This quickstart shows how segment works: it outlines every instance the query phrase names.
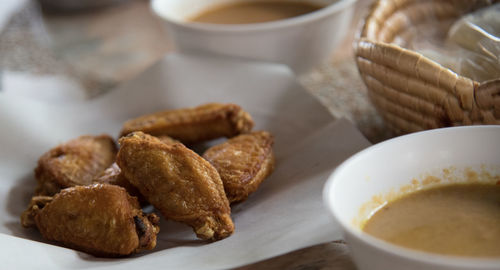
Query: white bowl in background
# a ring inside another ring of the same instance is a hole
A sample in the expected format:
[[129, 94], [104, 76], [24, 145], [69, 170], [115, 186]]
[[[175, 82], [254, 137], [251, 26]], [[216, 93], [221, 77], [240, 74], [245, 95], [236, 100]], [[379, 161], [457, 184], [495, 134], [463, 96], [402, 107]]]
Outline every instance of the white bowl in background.
[[314, 12], [292, 18], [271, 22], [247, 24], [236, 24], [230, 25], [190, 22], [189, 19], [210, 7], [227, 3], [246, 2], [258, 0], [152, 0], [151, 4], [154, 12], [164, 20], [177, 50], [187, 53], [195, 53], [210, 54], [285, 64], [289, 66], [297, 73], [303, 73], [329, 59], [335, 47], [339, 45], [345, 36], [350, 25], [354, 7], [355, 0], [306, 0], [326, 7]]
[[[439, 184], [468, 181], [466, 176], [470, 171], [483, 172], [487, 172], [492, 175], [500, 175], [500, 126], [469, 126], [431, 130], [408, 135], [389, 140], [366, 149], [353, 156], [340, 165], [329, 178], [324, 189], [324, 200], [327, 207], [343, 231], [345, 239], [350, 247], [354, 261], [360, 270], [377, 270], [400, 269], [410, 270], [433, 269], [445, 270], [500, 269], [500, 259], [469, 258], [439, 255], [409, 249], [394, 245], [371, 236], [361, 230], [361, 222], [366, 219], [382, 204], [384, 195], [392, 194], [410, 186], [413, 179], [417, 179], [422, 183], [427, 176], [436, 176], [442, 180]], [[480, 181], [495, 181], [493, 177], [486, 178]]]

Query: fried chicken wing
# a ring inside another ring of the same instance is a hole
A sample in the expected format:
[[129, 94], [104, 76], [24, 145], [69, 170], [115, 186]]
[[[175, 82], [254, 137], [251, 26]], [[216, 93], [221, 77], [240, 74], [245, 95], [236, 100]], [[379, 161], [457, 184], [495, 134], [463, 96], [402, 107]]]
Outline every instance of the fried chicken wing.
[[126, 189], [127, 192], [132, 196], [136, 196], [141, 204], [146, 204], [146, 200], [135, 186], [130, 183], [125, 177], [118, 165], [114, 163], [92, 181], [93, 184], [108, 184], [120, 186]]
[[111, 165], [115, 160], [117, 151], [116, 146], [112, 138], [107, 135], [102, 135], [98, 136], [82, 136], [57, 146], [44, 154], [39, 159], [37, 168], [35, 170], [35, 176], [38, 182], [38, 186], [35, 192], [36, 195], [54, 195], [64, 188], [80, 185], [87, 185], [91, 184], [93, 179]]
[[224, 143], [211, 147], [204, 153], [203, 157], [211, 163], [219, 173], [228, 199], [231, 203], [245, 200], [249, 195], [255, 191], [266, 177], [271, 174], [274, 168], [274, 156], [272, 146], [274, 141], [273, 137], [270, 133], [263, 131], [240, 135], [230, 139]]
[[[110, 167], [105, 170], [92, 181], [95, 184], [101, 183], [102, 184], [108, 184], [117, 185], [122, 187], [126, 189], [129, 194], [138, 198], [139, 202], [143, 205], [147, 203], [147, 200], [142, 195], [137, 188], [128, 181], [115, 161]], [[180, 143], [180, 142], [167, 136], [161, 136], [157, 137], [160, 141], [167, 144]]]
[[22, 215], [21, 222], [24, 227], [36, 226], [44, 238], [62, 243], [66, 246], [98, 256], [111, 257], [128, 255], [141, 250], [154, 248], [156, 244], [156, 237], [159, 231], [158, 223], [159, 219], [155, 214], [146, 215], [141, 210], [136, 198], [132, 197], [122, 188], [114, 185], [97, 184], [86, 186], [78, 186], [61, 190], [55, 197], [39, 196], [34, 197], [29, 207]]
[[181, 143], [181, 142], [168, 136], [162, 135], [164, 136], [158, 136], [157, 138], [162, 142], [168, 144]]
[[162, 143], [159, 139], [140, 132], [134, 132], [120, 139], [120, 148], [117, 158], [117, 163], [126, 177], [147, 199], [154, 206], [168, 219], [185, 223], [192, 227], [199, 238], [217, 240], [227, 237], [234, 231], [234, 226], [230, 216], [230, 210], [229, 203], [224, 192], [223, 185], [217, 172], [213, 166], [201, 157], [180, 143], [170, 144]]
[[239, 106], [234, 104], [227, 104], [209, 103], [198, 107], [174, 110], [164, 111], [142, 116], [125, 122], [121, 133], [121, 137], [135, 131], [141, 131], [154, 136], [166, 135], [178, 140], [186, 144], [191, 144], [222, 137], [232, 137], [242, 133], [250, 132], [254, 124], [250, 115]]

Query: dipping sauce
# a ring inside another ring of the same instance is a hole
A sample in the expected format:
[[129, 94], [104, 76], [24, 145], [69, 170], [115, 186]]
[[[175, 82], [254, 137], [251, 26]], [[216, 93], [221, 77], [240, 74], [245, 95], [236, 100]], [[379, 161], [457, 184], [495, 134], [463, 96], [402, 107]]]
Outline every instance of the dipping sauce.
[[259, 23], [280, 20], [298, 16], [312, 12], [313, 12], [322, 8], [321, 6], [306, 2], [278, 1], [255, 1], [257, 2], [236, 3], [217, 6], [211, 9], [205, 11], [189, 20], [195, 22], [222, 24], [242, 24]]
[[363, 229], [366, 233], [397, 245], [428, 252], [449, 255], [480, 257], [500, 257], [500, 185], [486, 184], [454, 184], [415, 192], [389, 203], [377, 211], [366, 223]]

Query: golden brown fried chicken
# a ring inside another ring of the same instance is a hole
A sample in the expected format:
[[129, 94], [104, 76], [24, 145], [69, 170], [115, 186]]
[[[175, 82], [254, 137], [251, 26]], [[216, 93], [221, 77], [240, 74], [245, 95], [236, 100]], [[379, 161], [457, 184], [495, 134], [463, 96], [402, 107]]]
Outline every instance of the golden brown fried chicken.
[[95, 184], [108, 184], [120, 186], [126, 189], [129, 194], [138, 198], [139, 202], [143, 204], [147, 203], [145, 199], [136, 187], [129, 182], [125, 177], [116, 163], [113, 163], [112, 165], [99, 175], [92, 181]]
[[38, 166], [35, 170], [35, 176], [38, 182], [38, 186], [35, 192], [36, 195], [53, 195], [65, 188], [80, 185], [87, 185], [91, 184], [93, 179], [111, 165], [115, 160], [117, 151], [116, 146], [112, 138], [107, 135], [102, 135], [98, 136], [82, 136], [57, 146], [41, 156], [38, 162]]
[[274, 141], [273, 137], [270, 133], [263, 131], [259, 131], [234, 137], [223, 143], [210, 148], [204, 153], [203, 157], [211, 163], [219, 173], [228, 199], [231, 203], [245, 200], [249, 195], [255, 191], [266, 177], [271, 174], [274, 168], [274, 156], [272, 146]]
[[185, 223], [192, 227], [199, 238], [217, 240], [227, 237], [234, 231], [234, 226], [230, 216], [230, 210], [229, 203], [224, 192], [223, 185], [217, 172], [207, 161], [180, 143], [172, 144], [165, 144], [158, 139], [140, 132], [135, 132], [121, 138], [119, 142], [121, 146], [117, 158], [117, 163], [128, 180], [135, 185], [151, 204], [161, 211], [165, 218]]
[[166, 135], [178, 140], [186, 144], [191, 144], [222, 137], [232, 137], [242, 133], [249, 132], [252, 128], [254, 123], [250, 115], [239, 106], [234, 104], [225, 104], [211, 103], [192, 108], [164, 111], [142, 116], [125, 122], [121, 133], [121, 137], [135, 131], [141, 131], [154, 136]]
[[162, 136], [157, 136], [158, 139], [162, 142], [168, 144], [181, 143], [181, 142], [168, 136], [164, 136], [166, 135]]
[[35, 225], [46, 239], [60, 242], [66, 246], [98, 256], [112, 257], [129, 255], [137, 251], [154, 248], [156, 244], [156, 236], [159, 231], [158, 223], [159, 219], [156, 215], [152, 214], [147, 215], [142, 212], [136, 198], [128, 195], [124, 188], [113, 185], [97, 184], [88, 186], [78, 186], [62, 190], [52, 198], [45, 196], [34, 197], [29, 207], [23, 214], [21, 218], [22, 225], [27, 227]]
[[[101, 183], [102, 184], [108, 184], [117, 185], [122, 187], [126, 189], [129, 194], [138, 198], [139, 202], [143, 205], [147, 203], [147, 200], [142, 195], [137, 188], [133, 185], [127, 180], [119, 167], [115, 162], [109, 167], [105, 170], [92, 181], [95, 184]], [[180, 143], [180, 142], [167, 136], [161, 136], [157, 138], [162, 142], [167, 144]]]

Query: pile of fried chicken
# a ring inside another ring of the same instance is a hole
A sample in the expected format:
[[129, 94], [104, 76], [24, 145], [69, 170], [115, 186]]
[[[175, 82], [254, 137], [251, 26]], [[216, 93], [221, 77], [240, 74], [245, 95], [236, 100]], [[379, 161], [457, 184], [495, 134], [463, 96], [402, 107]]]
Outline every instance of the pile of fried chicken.
[[[141, 206], [151, 204], [167, 219], [184, 223], [192, 227], [198, 238], [214, 241], [229, 237], [234, 231], [230, 204], [243, 201], [258, 188], [261, 183], [274, 170], [273, 136], [267, 131], [251, 131], [254, 124], [251, 116], [238, 105], [211, 103], [196, 107], [158, 112], [126, 121], [121, 132], [118, 149], [113, 139], [107, 135], [93, 136], [85, 135], [59, 145], [42, 155], [35, 170], [38, 185], [28, 208], [21, 216], [21, 224], [25, 227], [37, 227], [45, 239], [59, 242], [66, 246], [98, 256], [112, 257], [129, 255], [139, 251], [153, 249], [156, 245], [156, 237], [159, 231], [159, 217], [153, 213], [143, 213]], [[201, 156], [187, 147], [221, 137], [229, 139], [208, 149]]]

